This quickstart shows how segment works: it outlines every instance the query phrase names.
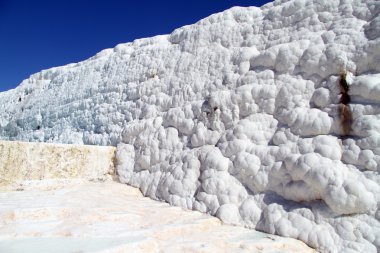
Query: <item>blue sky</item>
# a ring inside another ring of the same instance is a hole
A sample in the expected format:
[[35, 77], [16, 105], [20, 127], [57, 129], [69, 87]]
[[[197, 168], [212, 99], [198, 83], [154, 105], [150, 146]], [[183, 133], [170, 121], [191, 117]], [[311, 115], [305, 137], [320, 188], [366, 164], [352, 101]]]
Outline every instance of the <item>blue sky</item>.
[[0, 0], [0, 92], [16, 87], [22, 80], [41, 70], [87, 59], [103, 49], [113, 47], [118, 44], [132, 41], [135, 39], [162, 34], [167, 34], [179, 27], [194, 23], [200, 19], [234, 6], [260, 6], [271, 1], [265, 0], [197, 0], [190, 1], [176, 0], [145, 1], [141, 0], [44, 0]]

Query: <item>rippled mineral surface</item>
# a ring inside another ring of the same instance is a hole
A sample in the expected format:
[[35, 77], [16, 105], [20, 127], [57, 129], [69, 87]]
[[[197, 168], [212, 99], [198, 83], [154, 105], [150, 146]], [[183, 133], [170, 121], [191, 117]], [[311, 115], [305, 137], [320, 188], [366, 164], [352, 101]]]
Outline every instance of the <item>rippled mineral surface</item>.
[[16, 89], [0, 94], [0, 135], [2, 139], [117, 146], [117, 168], [121, 181], [139, 188], [145, 196], [189, 209], [197, 210], [217, 216], [225, 222], [298, 239], [323, 252], [376, 252], [380, 250], [380, 55], [380, 2], [375, 0], [279, 0], [261, 7], [233, 8], [206, 18], [194, 24], [177, 29], [170, 34], [143, 39], [104, 50], [88, 60], [39, 72], [22, 82]]

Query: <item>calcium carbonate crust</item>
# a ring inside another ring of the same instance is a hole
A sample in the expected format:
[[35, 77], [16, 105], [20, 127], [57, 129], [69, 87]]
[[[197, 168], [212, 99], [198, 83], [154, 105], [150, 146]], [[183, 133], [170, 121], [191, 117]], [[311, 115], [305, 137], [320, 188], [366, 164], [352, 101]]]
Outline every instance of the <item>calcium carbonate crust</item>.
[[140, 188], [144, 195], [180, 206], [216, 215], [227, 223], [240, 225], [279, 235], [297, 238], [322, 252], [375, 252], [380, 249], [380, 175], [380, 2], [373, 0], [290, 0], [271, 3], [261, 7], [233, 8], [206, 18], [193, 25], [180, 28], [168, 35], [139, 40], [102, 51], [86, 61], [43, 71], [33, 75], [14, 90], [0, 94], [0, 134], [2, 139], [92, 144], [99, 145], [117, 145], [118, 169], [121, 181]]

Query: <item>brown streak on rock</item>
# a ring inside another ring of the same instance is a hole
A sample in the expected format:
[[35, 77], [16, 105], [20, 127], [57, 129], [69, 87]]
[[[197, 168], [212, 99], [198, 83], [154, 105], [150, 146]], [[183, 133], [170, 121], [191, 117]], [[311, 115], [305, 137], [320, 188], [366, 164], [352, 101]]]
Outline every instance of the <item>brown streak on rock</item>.
[[342, 135], [345, 136], [349, 135], [352, 129], [351, 127], [352, 125], [352, 113], [348, 105], [349, 104], [351, 100], [349, 94], [348, 95], [349, 88], [348, 84], [346, 80], [346, 72], [342, 72], [340, 75], [339, 81], [340, 91], [341, 91], [340, 96], [341, 94], [340, 101], [339, 112], [341, 121], [341, 125]]

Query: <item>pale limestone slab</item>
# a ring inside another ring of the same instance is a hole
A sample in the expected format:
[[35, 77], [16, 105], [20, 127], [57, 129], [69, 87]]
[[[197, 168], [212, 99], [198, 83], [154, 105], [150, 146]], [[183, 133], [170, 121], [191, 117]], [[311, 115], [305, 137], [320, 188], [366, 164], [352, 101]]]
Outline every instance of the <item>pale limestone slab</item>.
[[46, 181], [41, 180], [38, 187], [31, 187], [23, 191], [0, 192], [0, 252], [11, 252], [15, 253], [28, 252], [53, 252], [57, 253], [76, 252], [217, 252], [315, 252], [302, 242], [294, 239], [271, 235], [235, 226], [223, 225], [219, 219], [196, 211], [186, 211], [178, 207], [172, 207], [165, 203], [152, 200], [143, 196], [137, 188], [114, 182], [71, 184], [54, 189], [42, 187]]
[[17, 186], [26, 180], [59, 179], [63, 180], [66, 179], [91, 180], [98, 181], [111, 180], [114, 173], [114, 165], [115, 147], [109, 147], [82, 145], [67, 145], [59, 144], [37, 143], [0, 141], [0, 188]]

